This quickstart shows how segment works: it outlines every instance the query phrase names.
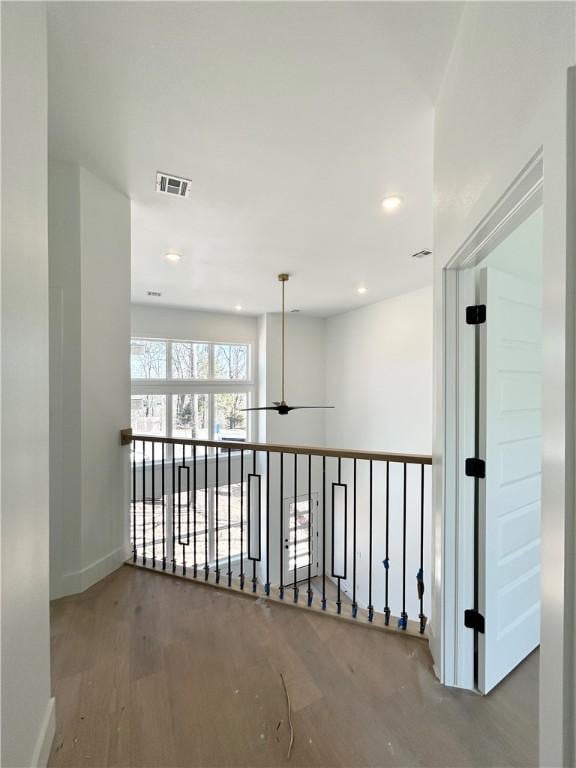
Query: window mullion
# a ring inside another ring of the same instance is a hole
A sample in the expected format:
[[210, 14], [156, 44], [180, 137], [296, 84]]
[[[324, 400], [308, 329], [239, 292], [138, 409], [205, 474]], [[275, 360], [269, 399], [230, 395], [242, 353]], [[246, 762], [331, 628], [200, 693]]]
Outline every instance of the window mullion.
[[215, 439], [215, 394], [212, 392], [208, 393], [209, 415], [209, 439]]
[[173, 437], [173, 395], [170, 393], [165, 393], [166, 401], [166, 433], [167, 437]]
[[175, 378], [173, 377], [172, 362], [172, 341], [168, 340], [166, 343], [166, 378], [169, 379]]
[[208, 377], [210, 381], [213, 381], [215, 377], [215, 362], [214, 358], [215, 352], [215, 344], [211, 343], [209, 345], [209, 375]]

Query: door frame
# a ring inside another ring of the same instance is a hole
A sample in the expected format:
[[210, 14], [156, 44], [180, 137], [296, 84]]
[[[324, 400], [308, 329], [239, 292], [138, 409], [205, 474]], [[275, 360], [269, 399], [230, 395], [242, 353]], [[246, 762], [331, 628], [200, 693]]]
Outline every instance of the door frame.
[[441, 612], [440, 622], [441, 658], [439, 669], [441, 680], [446, 685], [475, 690], [474, 647], [474, 631], [464, 626], [464, 610], [474, 607], [474, 567], [475, 525], [475, 506], [474, 480], [464, 474], [465, 459], [475, 455], [475, 328], [465, 324], [465, 307], [477, 302], [473, 270], [479, 263], [543, 202], [543, 152], [541, 147], [521, 171], [494, 206], [444, 267], [442, 277], [442, 289], [444, 297], [444, 312], [442, 320], [443, 355], [442, 369], [444, 398], [443, 451], [444, 460], [441, 470], [442, 547]]

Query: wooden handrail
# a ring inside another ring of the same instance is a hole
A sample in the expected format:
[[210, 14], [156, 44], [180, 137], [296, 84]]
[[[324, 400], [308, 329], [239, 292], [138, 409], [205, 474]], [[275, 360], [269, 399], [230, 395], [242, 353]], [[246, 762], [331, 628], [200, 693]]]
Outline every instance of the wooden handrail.
[[145, 435], [135, 435], [130, 428], [120, 431], [121, 445], [129, 445], [133, 441], [183, 445], [211, 447], [222, 449], [230, 449], [306, 455], [315, 455], [336, 458], [356, 459], [361, 460], [426, 465], [432, 465], [432, 457], [428, 455], [407, 454], [345, 449], [263, 443], [234, 441], [197, 440]]

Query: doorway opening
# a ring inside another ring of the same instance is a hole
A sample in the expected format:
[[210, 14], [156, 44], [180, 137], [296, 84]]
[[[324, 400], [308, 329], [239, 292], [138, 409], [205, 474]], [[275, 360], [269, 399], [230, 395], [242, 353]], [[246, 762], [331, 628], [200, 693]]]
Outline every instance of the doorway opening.
[[540, 644], [540, 549], [542, 438], [542, 205], [543, 167], [541, 151], [532, 160], [446, 268], [444, 278], [448, 312], [444, 322], [446, 392], [446, 431], [445, 504], [446, 520], [453, 530], [455, 546], [452, 621], [455, 685], [488, 693]]

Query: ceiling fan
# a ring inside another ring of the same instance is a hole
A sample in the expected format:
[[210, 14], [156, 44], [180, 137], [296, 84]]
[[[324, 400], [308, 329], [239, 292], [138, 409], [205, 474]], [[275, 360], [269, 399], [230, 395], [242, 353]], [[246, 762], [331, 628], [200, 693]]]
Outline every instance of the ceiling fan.
[[293, 410], [306, 409], [330, 409], [335, 406], [296, 406], [288, 405], [285, 400], [285, 285], [289, 278], [289, 274], [281, 273], [278, 278], [282, 285], [282, 356], [281, 379], [281, 401], [275, 401], [272, 406], [257, 407], [241, 409], [245, 411], [275, 411], [281, 415], [286, 415]]

